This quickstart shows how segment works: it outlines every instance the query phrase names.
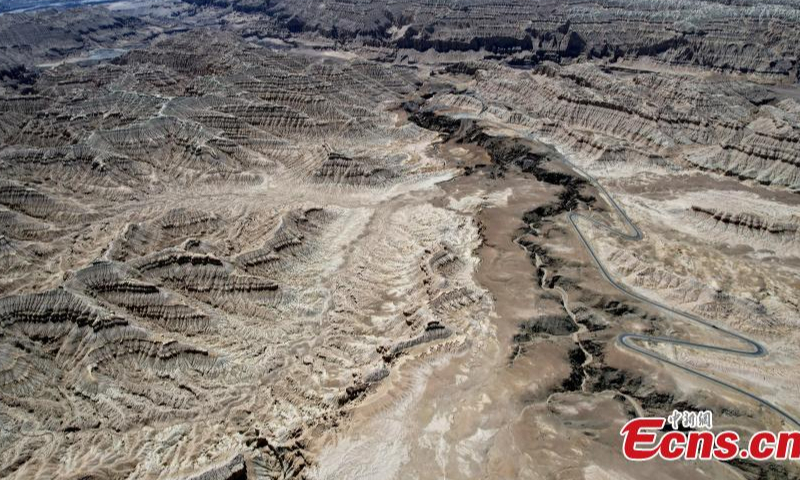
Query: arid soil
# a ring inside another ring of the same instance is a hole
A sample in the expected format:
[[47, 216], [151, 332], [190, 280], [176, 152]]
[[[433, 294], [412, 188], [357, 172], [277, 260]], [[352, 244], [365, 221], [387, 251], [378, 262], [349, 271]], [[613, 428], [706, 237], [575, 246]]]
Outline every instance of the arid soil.
[[[643, 1], [595, 4], [511, 2], [489, 9], [480, 2], [279, 2], [123, 1], [54, 11], [15, 0], [0, 20], [0, 477], [19, 479], [391, 479], [488, 478], [577, 479], [796, 478], [798, 465], [785, 462], [627, 462], [621, 454], [619, 428], [633, 416], [666, 415], [674, 409], [712, 410], [717, 430], [797, 429], [800, 349], [800, 88], [797, 84], [797, 4], [781, 1], [747, 4], [665, 2], [660, 14]], [[756, 357], [706, 348], [742, 349], [742, 337], [762, 345], [767, 355]]]
[[[352, 420], [323, 445], [312, 478], [552, 478], [598, 478], [606, 474], [610, 478], [683, 478], [697, 474], [696, 467], [665, 462], [637, 464], [627, 463], [615, 447], [619, 429], [627, 419], [631, 405], [612, 390], [600, 393], [563, 391], [562, 384], [571, 372], [569, 353], [575, 340], [565, 330], [543, 335], [535, 342], [520, 339], [508, 343], [531, 318], [563, 317], [564, 308], [553, 296], [531, 287], [536, 278], [536, 267], [518, 241], [525, 224], [520, 220], [530, 206], [552, 202], [558, 188], [517, 172], [495, 180], [482, 172], [442, 184], [442, 201], [456, 208], [468, 208], [480, 222], [485, 237], [475, 278], [491, 293], [495, 307], [491, 317], [492, 329], [487, 335], [473, 339], [477, 346], [471, 352], [439, 357], [394, 371], [386, 388], [378, 389], [372, 398], [352, 410]], [[725, 467], [709, 465], [703, 473], [716, 478], [731, 473]], [[578, 244], [566, 248], [581, 257]], [[404, 395], [397, 397], [397, 383]]]

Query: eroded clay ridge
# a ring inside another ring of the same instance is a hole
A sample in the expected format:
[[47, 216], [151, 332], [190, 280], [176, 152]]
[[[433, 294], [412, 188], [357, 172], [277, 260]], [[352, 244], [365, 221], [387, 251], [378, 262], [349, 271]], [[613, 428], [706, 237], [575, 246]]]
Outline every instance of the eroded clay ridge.
[[[505, 190], [456, 199], [445, 198], [443, 183], [463, 173], [503, 177], [503, 165], [482, 166], [484, 150], [494, 149], [535, 176], [528, 187], [545, 197], [560, 184], [555, 203], [531, 204], [519, 242], [537, 263], [535, 317], [522, 322], [518, 337], [493, 339], [522, 359], [544, 335], [556, 370], [566, 360], [564, 378], [554, 374], [545, 401], [574, 392], [594, 401], [611, 390], [624, 418], [643, 409], [661, 412], [676, 403], [710, 401], [684, 392], [681, 381], [656, 385], [614, 363], [616, 328], [624, 323], [652, 333], [663, 327], [651, 314], [621, 302], [588, 282], [590, 263], [578, 261], [555, 215], [574, 209], [602, 209], [577, 177], [543, 169], [521, 146], [496, 139], [544, 139], [608, 187], [652, 242], [626, 244], [592, 229], [584, 231], [609, 272], [627, 285], [763, 342], [771, 356], [756, 365], [678, 349], [679, 359], [730, 379], [761, 379], [756, 392], [776, 405], [796, 405], [798, 344], [798, 266], [800, 109], [792, 82], [797, 77], [797, 12], [793, 2], [624, 2], [620, 3], [328, 2], [189, 2], [175, 0], [3, 14], [0, 24], [0, 478], [303, 478], [314, 461], [309, 445], [347, 424], [351, 409], [385, 386], [387, 403], [405, 396], [416, 366], [478, 348], [492, 335], [495, 304], [475, 276], [483, 233], [475, 212], [510, 195]], [[763, 427], [764, 415], [744, 408], [718, 411], [750, 428]], [[459, 146], [444, 141], [466, 121], [479, 124]], [[587, 437], [571, 429], [562, 439]]]
[[[498, 96], [495, 83], [483, 81], [502, 77], [498, 68], [477, 69], [469, 73], [477, 82], [462, 90], [441, 86], [426, 96], [425, 101], [407, 103], [412, 121], [464, 143], [474, 143], [486, 149], [492, 159], [491, 176], [500, 177], [513, 167], [546, 183], [564, 186], [556, 201], [530, 209], [523, 217], [526, 224], [516, 242], [528, 251], [537, 268], [538, 287], [551, 294], [542, 298], [540, 308], [545, 312], [556, 294], [563, 313], [538, 316], [521, 324], [509, 362], [513, 364], [545, 345], [571, 337], [575, 344], [565, 353], [573, 369], [546, 401], [564, 392], [599, 393], [613, 391], [639, 415], [666, 413], [671, 408], [708, 402], [684, 391], [660, 392], [652, 381], [637, 376], [629, 363], [621, 368], [609, 361], [615, 348], [625, 347], [721, 385], [773, 417], [775, 425], [797, 425], [790, 389], [777, 396], [774, 389], [730, 374], [729, 364], [739, 372], [765, 372], [766, 377], [796, 385], [796, 378], [776, 364], [794, 357], [794, 349], [786, 349], [783, 335], [796, 336], [797, 302], [792, 288], [756, 300], [741, 293], [758, 289], [753, 282], [774, 277], [776, 287], [792, 274], [797, 245], [796, 193], [780, 194], [782, 187], [748, 188], [747, 176], [711, 175], [680, 159], [682, 148], [690, 148], [685, 127], [655, 120], [646, 138], [630, 135], [624, 121], [603, 122], [573, 106], [551, 108], [559, 90], [546, 79], [569, 76], [576, 82], [570, 87], [592, 101], [578, 103], [609, 108], [613, 103], [603, 91], [629, 94], [627, 75], [602, 74], [606, 82], [591, 82], [592, 74], [576, 75], [579, 67], [552, 67], [546, 72], [514, 74], [500, 81], [504, 93]], [[598, 282], [589, 281], [564, 226], [575, 227], [581, 252], [584, 246], [601, 271], [601, 278], [626, 295], [621, 300], [601, 293]], [[732, 278], [724, 268], [711, 267], [709, 272], [690, 264], [712, 258], [714, 262], [730, 262], [748, 273], [726, 291], [709, 283]], [[742, 101], [745, 123], [762, 124], [762, 116], [775, 114], [774, 106]], [[674, 319], [701, 325], [706, 335], [677, 336]], [[701, 112], [737, 107], [733, 102], [686, 109], [701, 118], [712, 118]], [[624, 195], [624, 203], [617, 201], [592, 176], [602, 176]], [[659, 155], [654, 144], [640, 151], [637, 142], [649, 143], [654, 138], [672, 144]], [[634, 116], [640, 104], [631, 96], [629, 101], [613, 108]], [[756, 92], [767, 88], [732, 81], [728, 87]], [[635, 210], [637, 219], [648, 226], [639, 229], [621, 204]], [[694, 82], [699, 90], [716, 84], [718, 96], [727, 96], [717, 83]], [[772, 467], [740, 465], [765, 476]], [[733, 245], [753, 245], [749, 252], [724, 251]], [[631, 84], [643, 83], [654, 74], [639, 72]], [[654, 306], [664, 314], [653, 316], [638, 305]], [[557, 163], [568, 163], [571, 174], [552, 168]], [[541, 88], [551, 96], [524, 85], [542, 80]], [[678, 233], [677, 239], [664, 231], [664, 221]], [[796, 104], [792, 98], [777, 101], [793, 110]], [[789, 117], [787, 132], [796, 129], [796, 119]], [[587, 65], [580, 71], [602, 73]], [[717, 141], [706, 134], [697, 141]], [[540, 138], [558, 148], [542, 146]], [[693, 185], [692, 177], [707, 181]], [[787, 154], [796, 148], [787, 143]], [[656, 248], [640, 245], [655, 242]], [[671, 143], [677, 134], [683, 140]], [[693, 255], [679, 253], [689, 248]]]
[[706, 67], [735, 72], [797, 77], [798, 35], [795, 26], [800, 19], [798, 5], [790, 0], [737, 2], [706, 1], [696, 2], [673, 0], [665, 2], [607, 1], [588, 3], [575, 1], [557, 2], [514, 0], [487, 3], [479, 0], [375, 2], [369, 1], [334, 1], [319, 9], [314, 1], [287, 1], [267, 2], [244, 0], [189, 0], [192, 4], [269, 17], [290, 32], [314, 31], [334, 38], [422, 51], [432, 48], [440, 52], [469, 51], [482, 49], [502, 56], [511, 54], [511, 63], [522, 65], [546, 60], [559, 61], [583, 57], [597, 59], [646, 58], [672, 65]]
[[[589, 63], [561, 66], [551, 63], [545, 63], [527, 72], [510, 72], [506, 69], [482, 68], [475, 72], [476, 85], [468, 95], [444, 95], [441, 101], [449, 107], [484, 115], [491, 114], [536, 133], [610, 171], [625, 164], [676, 169], [694, 168], [795, 190], [800, 189], [800, 169], [796, 153], [800, 137], [797, 99], [778, 95], [768, 87], [750, 83], [690, 75], [647, 71], [623, 74]], [[499, 105], [515, 106], [512, 112]]]
[[[138, 44], [111, 59], [36, 66], [43, 58], [79, 55], [92, 45], [115, 44], [117, 34], [139, 43], [146, 28], [103, 9], [21, 14], [13, 31], [3, 16], [6, 59], [26, 61], [26, 69], [2, 75], [0, 127], [0, 262], [4, 271], [0, 283], [0, 476], [7, 478], [107, 478], [296, 478], [305, 475], [308, 439], [339, 424], [345, 408], [386, 377], [398, 357], [460, 348], [486, 315], [488, 300], [471, 276], [480, 234], [467, 216], [434, 206], [413, 194], [455, 174], [427, 151], [437, 134], [401, 121], [394, 109], [420, 82], [414, 70], [345, 55], [273, 50], [224, 33], [205, 31], [158, 33], [152, 43]], [[75, 14], [91, 24], [59, 53], [52, 51]], [[45, 50], [23, 52], [30, 41]], [[42, 37], [37, 26], [50, 25]]]

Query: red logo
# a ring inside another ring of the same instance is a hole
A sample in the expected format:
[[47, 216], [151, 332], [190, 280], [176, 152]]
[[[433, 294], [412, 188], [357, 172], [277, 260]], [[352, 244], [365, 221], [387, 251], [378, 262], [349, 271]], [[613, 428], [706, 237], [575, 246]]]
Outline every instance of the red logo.
[[[745, 448], [739, 448], [740, 438], [737, 432], [728, 430], [720, 432], [705, 430], [680, 431], [676, 430], [664, 432], [664, 428], [667, 424], [667, 419], [660, 417], [645, 417], [631, 420], [624, 425], [620, 432], [623, 439], [623, 455], [630, 461], [644, 461], [659, 457], [666, 460], [730, 460], [736, 458], [759, 460], [800, 460], [800, 431], [782, 431], [778, 433], [767, 431], [758, 432], [751, 436]], [[670, 417], [670, 422], [675, 429], [680, 422], [675, 422], [674, 412]], [[707, 421], [710, 429], [710, 415]]]

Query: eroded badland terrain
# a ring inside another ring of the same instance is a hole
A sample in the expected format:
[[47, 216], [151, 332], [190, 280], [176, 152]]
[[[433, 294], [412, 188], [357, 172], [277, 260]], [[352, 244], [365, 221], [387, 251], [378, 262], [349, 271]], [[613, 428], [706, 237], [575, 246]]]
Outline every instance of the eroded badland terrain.
[[797, 478], [796, 462], [627, 462], [621, 454], [619, 429], [630, 417], [664, 415], [676, 408], [714, 411], [714, 430], [758, 431], [799, 428], [800, 390], [800, 4], [791, 0], [761, 2], [605, 1], [595, 3], [522, 1], [187, 1], [65, 2], [56, 11], [46, 2], [0, 1], [0, 309], [0, 477], [19, 479], [582, 479]]

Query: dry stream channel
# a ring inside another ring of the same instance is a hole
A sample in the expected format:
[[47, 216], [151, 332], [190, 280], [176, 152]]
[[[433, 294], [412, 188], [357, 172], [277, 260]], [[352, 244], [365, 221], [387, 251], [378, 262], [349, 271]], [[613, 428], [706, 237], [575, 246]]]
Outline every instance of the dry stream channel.
[[[619, 452], [619, 428], [632, 415], [645, 413], [637, 400], [613, 391], [589, 392], [584, 384], [572, 392], [559, 387], [571, 373], [570, 359], [565, 358], [565, 342], [580, 345], [586, 326], [576, 323], [567, 291], [548, 284], [550, 272], [524, 247], [531, 230], [522, 218], [534, 207], [554, 203], [563, 189], [513, 167], [500, 169], [482, 147], [450, 141], [437, 146], [439, 153], [469, 173], [438, 185], [433, 205], [471, 213], [484, 235], [474, 279], [489, 292], [494, 304], [484, 336], [472, 338], [468, 349], [430, 358], [417, 358], [392, 369], [391, 377], [354, 409], [342, 430], [327, 434], [318, 445], [318, 462], [311, 475], [316, 478], [386, 479], [391, 478], [691, 478], [699, 474], [719, 478], [738, 477], [738, 472], [723, 464], [692, 465], [659, 461], [633, 464], [625, 461]], [[641, 362], [641, 354], [659, 360], [741, 393], [785, 416], [790, 422], [795, 419], [772, 404], [737, 387], [674, 362], [646, 349], [643, 345], [659, 342], [754, 356], [765, 354], [763, 348], [752, 340], [646, 298], [617, 283], [604, 268], [581, 229], [596, 227], [634, 242], [643, 235], [603, 187], [583, 171], [562, 157], [561, 162], [549, 161], [548, 169], [585, 179], [584, 190], [602, 199], [611, 215], [619, 216], [623, 231], [591, 216], [573, 212], [554, 214], [558, 226], [548, 245], [576, 262], [591, 266], [593, 260], [612, 292], [616, 289], [679, 320], [700, 323], [753, 348], [740, 349], [702, 344], [675, 338], [619, 332], [615, 348], [609, 344], [608, 362], [630, 365], [646, 376], [649, 362]], [[542, 314], [554, 301], [572, 317], [576, 330], [565, 339], [539, 342], [523, 351], [514, 339], [524, 321]], [[542, 143], [522, 138], [523, 144], [541, 149]], [[583, 346], [584, 366], [590, 363], [593, 356]]]

